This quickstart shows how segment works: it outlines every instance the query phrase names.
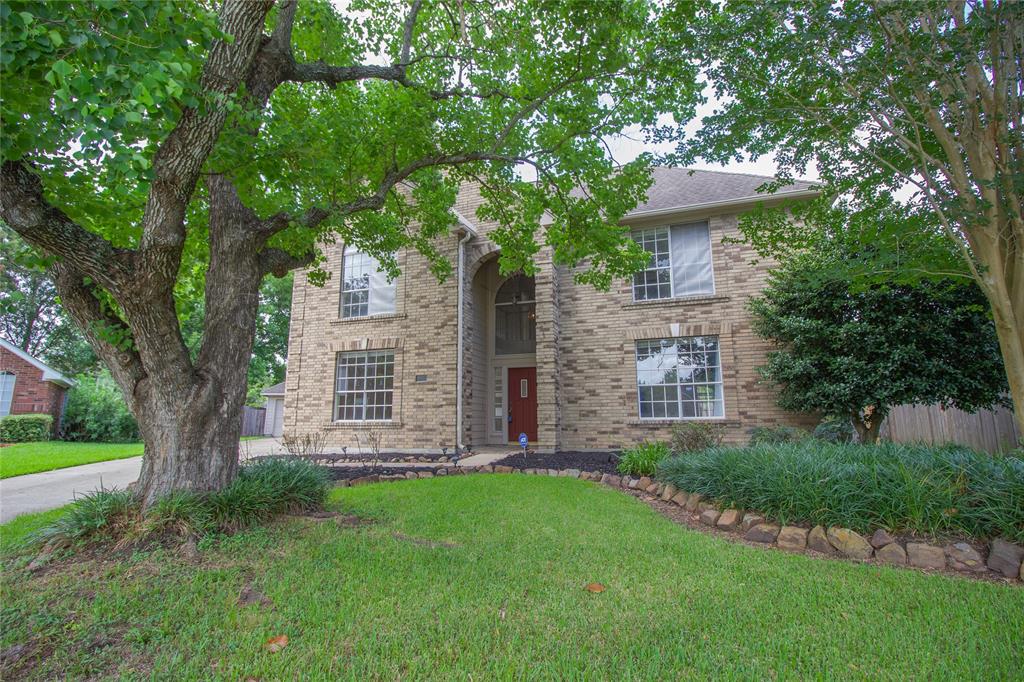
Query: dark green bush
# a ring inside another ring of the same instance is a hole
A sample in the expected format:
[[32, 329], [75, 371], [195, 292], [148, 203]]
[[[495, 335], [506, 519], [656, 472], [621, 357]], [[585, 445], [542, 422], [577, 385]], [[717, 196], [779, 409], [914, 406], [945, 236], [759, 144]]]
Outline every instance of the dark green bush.
[[243, 466], [236, 480], [222, 491], [205, 495], [182, 491], [173, 493], [159, 500], [143, 513], [131, 491], [114, 490], [91, 493], [80, 497], [57, 522], [39, 532], [34, 539], [40, 541], [51, 541], [59, 545], [69, 545], [79, 541], [114, 542], [125, 545], [168, 537], [201, 537], [219, 532], [232, 532], [268, 520], [278, 514], [315, 509], [323, 506], [331, 480], [322, 468], [303, 460], [264, 459], [252, 465]]
[[22, 415], [10, 415], [0, 418], [0, 442], [11, 443], [45, 441], [50, 439], [52, 429], [53, 419], [49, 414], [26, 414]]
[[880, 527], [893, 531], [943, 535], [967, 535], [981, 539], [1001, 536], [1014, 541], [1024, 541], [1024, 460], [1013, 457], [995, 457], [960, 447], [933, 447], [888, 443], [880, 445], [832, 444], [807, 439], [798, 443], [744, 447], [724, 447], [667, 459], [658, 469], [659, 478], [689, 492], [701, 493], [726, 505], [758, 511], [782, 523], [801, 523], [845, 526], [864, 533]]
[[620, 473], [635, 476], [653, 476], [659, 463], [671, 454], [669, 448], [665, 443], [644, 441], [639, 445], [624, 451], [617, 465], [617, 469]]
[[720, 445], [724, 436], [724, 425], [716, 422], [681, 422], [673, 425], [671, 432], [670, 448], [673, 453], [695, 452]]
[[748, 431], [750, 437], [749, 444], [752, 445], [786, 443], [797, 442], [808, 437], [808, 433], [802, 429], [789, 426], [762, 426], [753, 428]]
[[844, 418], [833, 418], [825, 419], [816, 426], [813, 432], [814, 438], [832, 443], [849, 443], [853, 441], [854, 431], [849, 417]]
[[77, 378], [78, 383], [68, 394], [63, 426], [64, 438], [68, 440], [108, 442], [126, 442], [139, 440], [139, 433], [136, 421], [128, 409], [120, 390], [110, 377], [108, 373], [104, 372], [98, 376], [82, 375]]

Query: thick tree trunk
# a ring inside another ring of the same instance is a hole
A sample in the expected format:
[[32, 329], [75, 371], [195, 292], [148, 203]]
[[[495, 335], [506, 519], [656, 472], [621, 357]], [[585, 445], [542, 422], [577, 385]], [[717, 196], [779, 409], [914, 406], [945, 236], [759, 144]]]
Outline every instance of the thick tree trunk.
[[879, 439], [881, 424], [885, 417], [879, 414], [871, 408], [867, 408], [859, 411], [856, 410], [851, 413], [851, 421], [857, 436], [857, 442], [864, 444], [876, 444]]
[[1017, 307], [1021, 308], [1020, 312], [1014, 309], [1012, 302], [997, 302], [990, 298], [995, 326], [1008, 383], [1015, 419], [1019, 433], [1024, 434], [1024, 301], [1017, 302]]

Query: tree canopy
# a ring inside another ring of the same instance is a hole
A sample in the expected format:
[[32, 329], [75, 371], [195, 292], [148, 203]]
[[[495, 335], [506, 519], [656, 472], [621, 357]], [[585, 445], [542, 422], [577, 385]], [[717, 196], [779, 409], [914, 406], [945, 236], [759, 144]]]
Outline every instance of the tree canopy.
[[[617, 221], [642, 198], [650, 182], [650, 156], [616, 167], [605, 138], [633, 126], [653, 133], [661, 113], [687, 119], [699, 98], [695, 64], [685, 53], [688, 33], [675, 30], [687, 11], [676, 9], [670, 26], [663, 7], [649, 0], [608, 1], [354, 0], [343, 13], [327, 0], [87, 1], [52, 3], [13, 0], [0, 5], [0, 76], [20, 87], [3, 89], [0, 118], [4, 131], [0, 217], [48, 258], [63, 303], [109, 368], [138, 420], [147, 449], [138, 491], [147, 503], [177, 488], [218, 489], [230, 482], [237, 468], [235, 415], [245, 396], [245, 370], [251, 355], [260, 283], [265, 276], [316, 263], [317, 246], [340, 238], [375, 256], [394, 275], [397, 251], [410, 247], [425, 255], [440, 277], [451, 269], [439, 246], [453, 225], [451, 210], [460, 182], [479, 182], [485, 201], [478, 214], [500, 222], [490, 237], [500, 245], [502, 269], [533, 271], [533, 256], [546, 244], [559, 264], [585, 264], [576, 277], [600, 287], [642, 265], [646, 257]], [[179, 319], [202, 297], [204, 315], [199, 351], [193, 354], [184, 339]]]
[[[874, 247], [877, 261], [864, 269], [887, 278], [965, 276], [977, 283], [990, 305], [1019, 422], [1024, 429], [1024, 219], [1020, 202], [1024, 183], [1024, 3], [1000, 0], [922, 0], [910, 3], [857, 0], [839, 3], [822, 0], [734, 0], [701, 6], [698, 19], [701, 65], [722, 103], [695, 137], [679, 145], [680, 159], [726, 160], [772, 153], [784, 177], [796, 177], [813, 168], [821, 178], [825, 196], [820, 204], [802, 209], [820, 215], [836, 197], [843, 197], [855, 218], [843, 227], [849, 234]], [[748, 223], [748, 234], [756, 233], [762, 246], [785, 249], [794, 238], [793, 223], [775, 218]]]

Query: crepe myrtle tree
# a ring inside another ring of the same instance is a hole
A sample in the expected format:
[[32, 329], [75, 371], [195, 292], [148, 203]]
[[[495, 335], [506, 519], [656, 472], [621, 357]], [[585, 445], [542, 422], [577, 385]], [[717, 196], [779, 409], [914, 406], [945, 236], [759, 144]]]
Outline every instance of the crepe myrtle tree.
[[[654, 129], [660, 112], [688, 118], [698, 98], [694, 66], [677, 55], [686, 35], [675, 32], [661, 40], [660, 6], [647, 0], [581, 1], [353, 0], [343, 13], [326, 0], [291, 0], [19, 2], [0, 3], [3, 153], [0, 217], [48, 259], [62, 302], [112, 373], [138, 421], [146, 450], [137, 490], [144, 505], [175, 489], [220, 490], [236, 475], [241, 410], [262, 278], [310, 266], [314, 282], [324, 281], [316, 246], [340, 238], [378, 257], [389, 274], [397, 274], [396, 251], [408, 247], [422, 252], [440, 278], [451, 270], [439, 246], [453, 225], [451, 210], [460, 182], [477, 181], [486, 199], [478, 214], [501, 223], [491, 237], [501, 246], [503, 270], [533, 270], [532, 257], [546, 243], [559, 263], [580, 264], [579, 280], [601, 286], [640, 267], [645, 257], [617, 223], [649, 187], [649, 157], [615, 168], [604, 138], [627, 128]], [[204, 300], [202, 339], [194, 358], [183, 341], [179, 320], [197, 300]], [[551, 215], [550, 225], [538, 232], [543, 214]]]
[[[866, 237], [892, 254], [908, 241], [927, 240], [935, 227], [955, 250], [953, 269], [974, 281], [987, 300], [994, 322], [1018, 425], [1024, 431], [1024, 216], [1021, 198], [1024, 184], [1024, 3], [1008, 0], [920, 0], [916, 2], [887, 2], [883, 0], [733, 0], [702, 5], [696, 21], [686, 12], [679, 21], [699, 36], [702, 66], [723, 104], [705, 120], [700, 133], [680, 146], [680, 161], [697, 157], [723, 161], [743, 155], [773, 154], [784, 175], [799, 176], [813, 163], [829, 196], [845, 196], [862, 210], [887, 201], [886, 195], [910, 193], [909, 200], [898, 205], [908, 219], [891, 221], [887, 233], [871, 227]], [[792, 221], [756, 225], [761, 242], [788, 243], [792, 238]], [[951, 272], [942, 253], [938, 261], [921, 261], [916, 269], [924, 277]]]
[[780, 346], [769, 353], [766, 364], [758, 369], [763, 377], [779, 387], [779, 405], [785, 409], [849, 417], [860, 442], [877, 443], [882, 422], [893, 406], [907, 403], [951, 405], [971, 412], [1005, 402], [1006, 381], [993, 324], [979, 288], [971, 282], [954, 278], [921, 280], [914, 284], [888, 283], [855, 284], [841, 274], [846, 262], [875, 258], [855, 240], [845, 241], [840, 237], [789, 259], [785, 265], [773, 271], [763, 295], [750, 301], [755, 331]]

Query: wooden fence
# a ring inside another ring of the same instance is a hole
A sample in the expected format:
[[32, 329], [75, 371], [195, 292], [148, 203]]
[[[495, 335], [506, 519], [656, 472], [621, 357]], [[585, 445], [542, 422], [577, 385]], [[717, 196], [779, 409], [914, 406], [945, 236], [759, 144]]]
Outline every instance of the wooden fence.
[[1014, 449], [1021, 438], [1012, 411], [1005, 408], [986, 410], [973, 414], [954, 408], [944, 409], [938, 406], [902, 405], [891, 410], [882, 426], [881, 439], [897, 442], [922, 442], [931, 444], [958, 443], [983, 451], [995, 453]]
[[266, 410], [263, 408], [255, 408], [244, 405], [241, 416], [242, 426], [241, 436], [262, 436], [264, 427]]

